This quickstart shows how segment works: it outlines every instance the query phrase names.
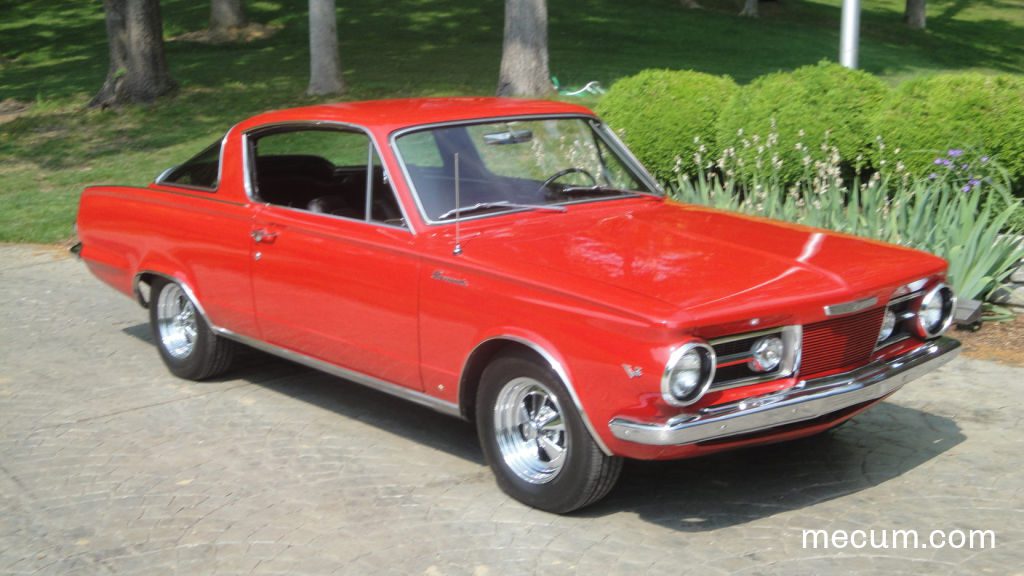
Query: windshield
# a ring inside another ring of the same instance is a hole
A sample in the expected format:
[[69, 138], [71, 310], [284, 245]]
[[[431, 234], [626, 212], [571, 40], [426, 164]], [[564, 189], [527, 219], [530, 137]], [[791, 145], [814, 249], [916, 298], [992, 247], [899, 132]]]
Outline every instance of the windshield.
[[[654, 193], [586, 118], [560, 118], [507, 121], [443, 126], [406, 133], [396, 139], [397, 148], [424, 213], [430, 221], [448, 221], [459, 215], [467, 217], [570, 203]], [[455, 206], [455, 186], [456, 164], [458, 165], [459, 205]]]

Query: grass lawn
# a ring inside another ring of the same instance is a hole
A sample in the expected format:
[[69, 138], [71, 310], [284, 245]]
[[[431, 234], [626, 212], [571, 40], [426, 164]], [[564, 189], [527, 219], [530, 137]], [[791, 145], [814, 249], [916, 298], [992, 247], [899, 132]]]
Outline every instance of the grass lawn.
[[[171, 73], [180, 85], [178, 94], [155, 105], [111, 111], [85, 111], [83, 106], [102, 83], [108, 60], [101, 3], [93, 0], [0, 0], [0, 241], [56, 242], [68, 238], [81, 187], [96, 183], [145, 184], [165, 167], [178, 163], [219, 136], [234, 123], [258, 111], [315, 102], [303, 94], [308, 77], [306, 0], [247, 0], [250, 19], [281, 28], [273, 37], [240, 45], [213, 46], [173, 40], [166, 45]], [[760, 20], [737, 18], [737, 0], [702, 0], [703, 10], [683, 10], [676, 0], [550, 0], [551, 71], [568, 87], [599, 79], [606, 87], [618, 78], [650, 67], [685, 68], [730, 75], [742, 83], [770, 71], [790, 69], [837, 55], [840, 0], [795, 0], [762, 4]], [[503, 10], [501, 0], [366, 0], [339, 2], [339, 33], [349, 99], [432, 95], [489, 94], [494, 90], [500, 56]], [[928, 31], [914, 32], [901, 25], [902, 0], [872, 0], [863, 12], [861, 66], [893, 82], [928, 72], [958, 69], [1024, 74], [1024, 0], [930, 0]], [[164, 29], [168, 38], [206, 26], [208, 1], [163, 0]]]

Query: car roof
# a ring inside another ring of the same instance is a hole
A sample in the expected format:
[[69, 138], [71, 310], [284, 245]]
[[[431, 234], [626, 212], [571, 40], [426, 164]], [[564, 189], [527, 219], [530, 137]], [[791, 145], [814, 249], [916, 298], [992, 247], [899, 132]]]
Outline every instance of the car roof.
[[416, 98], [347, 102], [317, 105], [273, 111], [257, 115], [244, 122], [245, 128], [274, 123], [287, 122], [329, 121], [349, 123], [372, 129], [386, 128], [390, 130], [413, 126], [483, 118], [495, 118], [517, 116], [571, 114], [594, 115], [588, 108], [570, 103], [551, 101], [493, 97], [446, 97], [442, 98]]

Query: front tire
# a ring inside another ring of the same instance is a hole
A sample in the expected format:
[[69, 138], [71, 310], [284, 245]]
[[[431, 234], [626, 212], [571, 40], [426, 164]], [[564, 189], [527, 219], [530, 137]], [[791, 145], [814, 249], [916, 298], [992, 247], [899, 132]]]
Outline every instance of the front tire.
[[234, 343], [216, 335], [211, 329], [188, 292], [177, 283], [161, 279], [152, 282], [149, 309], [152, 334], [162, 359], [170, 371], [178, 377], [193, 380], [202, 380], [222, 374], [230, 368], [236, 348]]
[[477, 429], [483, 451], [501, 489], [517, 500], [532, 507], [556, 513], [566, 513], [589, 505], [603, 498], [614, 486], [621, 471], [622, 459], [604, 454], [584, 425], [565, 386], [554, 372], [525, 355], [501, 356], [487, 367], [482, 374], [476, 409]]

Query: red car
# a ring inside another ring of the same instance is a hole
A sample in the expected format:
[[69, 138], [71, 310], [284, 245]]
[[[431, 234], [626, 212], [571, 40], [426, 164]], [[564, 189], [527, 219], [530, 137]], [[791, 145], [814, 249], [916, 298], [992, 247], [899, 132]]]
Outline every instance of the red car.
[[475, 422], [483, 449], [503, 491], [531, 506], [562, 513], [596, 502], [614, 486], [624, 458], [674, 459], [809, 436], [836, 426], [955, 356], [960, 343], [941, 336], [950, 324], [955, 299], [944, 281], [945, 261], [921, 252], [839, 234], [673, 202], [604, 124], [585, 108], [565, 103], [486, 98], [445, 98], [333, 104], [270, 112], [245, 120], [196, 156], [166, 171], [147, 187], [94, 186], [83, 191], [78, 219], [81, 257], [96, 276], [147, 307], [160, 356], [174, 374], [198, 381], [227, 371], [237, 344], [249, 345]]

